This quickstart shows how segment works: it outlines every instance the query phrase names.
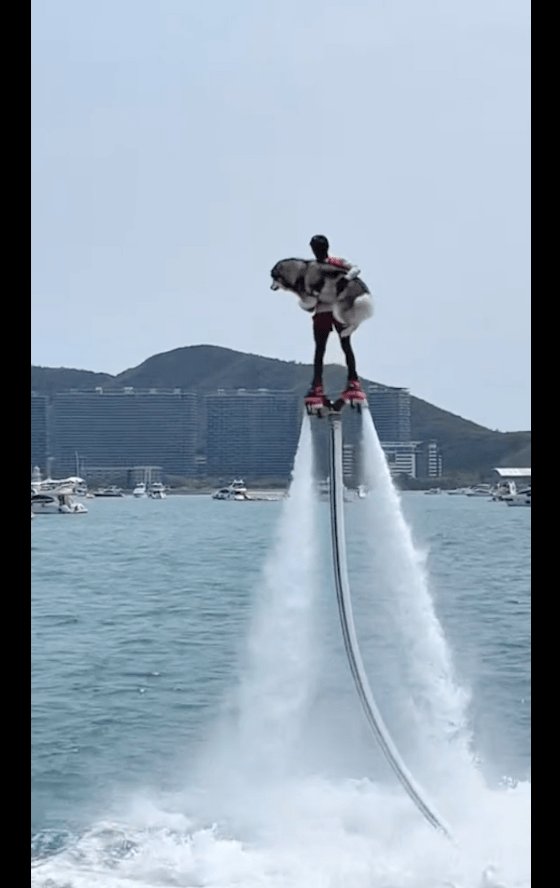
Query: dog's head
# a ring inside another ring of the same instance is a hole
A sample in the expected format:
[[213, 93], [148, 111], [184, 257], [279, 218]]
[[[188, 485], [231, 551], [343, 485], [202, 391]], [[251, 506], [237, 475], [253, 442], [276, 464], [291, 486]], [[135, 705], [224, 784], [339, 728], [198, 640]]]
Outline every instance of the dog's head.
[[272, 282], [271, 287], [272, 290], [285, 289], [299, 294], [303, 287], [303, 278], [305, 270], [308, 264], [306, 260], [292, 258], [278, 261], [271, 271]]

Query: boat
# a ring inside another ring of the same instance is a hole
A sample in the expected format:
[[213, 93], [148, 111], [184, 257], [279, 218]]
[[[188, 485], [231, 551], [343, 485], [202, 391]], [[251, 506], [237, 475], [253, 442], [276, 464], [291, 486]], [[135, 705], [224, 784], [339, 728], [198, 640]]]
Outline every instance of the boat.
[[105, 488], [101, 488], [94, 492], [94, 497], [121, 497], [124, 495], [123, 490], [115, 485]]
[[37, 514], [80, 514], [87, 513], [87, 508], [80, 502], [76, 500], [70, 487], [62, 487], [46, 491], [32, 492], [31, 497], [31, 512]]
[[466, 496], [471, 497], [484, 497], [488, 498], [492, 496], [493, 489], [491, 484], [482, 483], [477, 485], [466, 492]]
[[160, 482], [153, 482], [149, 487], [147, 492], [149, 497], [153, 499], [165, 499], [167, 495], [165, 490], [165, 486]]
[[531, 488], [527, 488], [527, 489], [505, 499], [508, 506], [523, 507], [531, 507]]
[[502, 483], [496, 485], [492, 492], [492, 499], [496, 501], [506, 501], [514, 497], [518, 493], [515, 481], [511, 480], [507, 480]]
[[40, 471], [37, 467], [32, 471], [31, 486], [32, 493], [55, 491], [61, 488], [69, 489], [74, 497], [85, 498], [88, 494], [86, 481], [82, 478], [78, 476], [71, 476], [61, 479], [55, 479], [49, 478], [42, 480]]
[[147, 498], [147, 490], [146, 485], [143, 481], [134, 488], [133, 492], [133, 496], [137, 498]]
[[84, 499], [86, 498], [90, 498], [91, 496], [88, 491], [87, 482], [83, 479], [76, 476], [69, 479], [73, 484], [73, 492], [76, 497]]
[[82, 503], [78, 501], [78, 497], [83, 497], [88, 488], [83, 478], [74, 475], [64, 479], [55, 479], [49, 478], [42, 480], [40, 470], [36, 468], [32, 472], [31, 485], [31, 514], [74, 514], [87, 513], [87, 509]]
[[425, 491], [424, 490], [425, 495], [438, 495], [442, 493], [441, 488], [432, 488]]
[[241, 479], [235, 479], [227, 486], [221, 488], [212, 495], [212, 499], [223, 500], [243, 501], [252, 499], [247, 495], [247, 489], [243, 480]]

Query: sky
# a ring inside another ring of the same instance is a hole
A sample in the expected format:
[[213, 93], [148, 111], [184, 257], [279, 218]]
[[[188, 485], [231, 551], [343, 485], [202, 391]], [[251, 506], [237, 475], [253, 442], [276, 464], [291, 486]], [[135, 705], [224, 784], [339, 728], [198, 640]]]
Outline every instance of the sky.
[[[530, 0], [205, 0], [32, 0], [32, 114], [31, 363], [48, 367], [67, 367], [117, 374], [157, 354], [188, 345], [207, 344], [308, 364], [314, 358], [311, 320], [288, 291], [270, 291], [270, 269], [280, 258], [312, 258], [308, 241], [317, 232], [328, 236], [332, 253], [357, 263], [374, 299], [374, 315], [352, 336], [359, 374], [370, 380], [408, 388], [413, 395], [494, 430], [530, 430]], [[337, 336], [331, 335], [325, 360], [344, 363]]]

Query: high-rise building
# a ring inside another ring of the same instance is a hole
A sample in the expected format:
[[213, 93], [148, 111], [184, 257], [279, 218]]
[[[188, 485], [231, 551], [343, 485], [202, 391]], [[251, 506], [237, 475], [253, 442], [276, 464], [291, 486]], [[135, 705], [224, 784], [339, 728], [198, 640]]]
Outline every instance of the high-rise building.
[[[71, 474], [88, 475], [88, 467], [99, 476], [125, 474], [133, 484], [136, 468], [143, 474], [156, 466], [164, 476], [230, 478], [289, 480], [300, 434], [303, 405], [293, 391], [251, 390], [220, 390], [202, 397], [178, 389], [136, 389], [130, 386], [119, 391], [105, 391], [99, 387], [90, 391], [72, 391], [49, 396], [31, 393], [31, 463], [59, 477]], [[441, 455], [435, 441], [415, 442], [410, 440], [410, 396], [408, 390], [372, 385], [368, 387], [368, 399], [378, 435], [392, 471], [420, 478], [441, 476]], [[363, 472], [362, 417], [357, 411], [345, 409], [342, 414], [343, 430], [343, 466], [345, 483], [356, 486], [361, 483]], [[311, 424], [315, 476], [320, 479], [328, 478], [329, 423], [314, 420]]]
[[390, 471], [392, 475], [398, 475], [403, 474], [413, 478], [417, 478], [417, 456], [418, 442], [412, 442], [383, 442], [382, 446]]
[[47, 462], [49, 455], [49, 400], [47, 396], [31, 392], [31, 467], [36, 466], [43, 470], [47, 467]]
[[412, 478], [425, 479], [441, 477], [442, 473], [442, 456], [435, 439], [427, 442], [381, 442], [392, 475], [405, 474]]
[[367, 395], [370, 411], [372, 415], [380, 442], [409, 442], [411, 438], [411, 397], [408, 389], [371, 384], [368, 388]]
[[430, 440], [419, 444], [417, 456], [417, 473], [419, 478], [434, 478], [441, 477], [443, 470], [443, 461], [441, 452], [435, 439]]
[[222, 389], [205, 396], [206, 418], [206, 473], [211, 476], [241, 476], [245, 478], [288, 478], [292, 469], [301, 425], [301, 404], [293, 392], [262, 389], [251, 391], [240, 389], [229, 391]]
[[77, 462], [87, 470], [87, 466], [128, 468], [140, 465], [158, 465], [164, 473], [189, 477], [196, 473], [196, 451], [198, 418], [196, 394], [180, 390], [138, 390], [128, 387], [121, 391], [104, 392], [102, 387], [90, 392], [78, 391], [54, 395], [52, 407], [52, 447], [57, 474], [74, 473]]
[[355, 470], [355, 449], [354, 444], [344, 443], [342, 449], [343, 477], [345, 481], [349, 479], [353, 478]]

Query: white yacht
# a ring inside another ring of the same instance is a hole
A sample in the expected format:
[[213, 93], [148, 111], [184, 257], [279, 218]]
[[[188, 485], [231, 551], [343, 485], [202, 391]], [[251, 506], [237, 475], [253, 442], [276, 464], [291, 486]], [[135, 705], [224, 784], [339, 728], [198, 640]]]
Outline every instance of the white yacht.
[[531, 488], [527, 488], [526, 490], [521, 491], [510, 497], [505, 499], [508, 506], [523, 507], [531, 507]]
[[74, 498], [72, 489], [68, 486], [60, 486], [53, 489], [34, 492], [32, 488], [31, 499], [31, 508], [32, 514], [74, 514], [87, 513], [88, 509]]
[[473, 487], [466, 492], [466, 496], [471, 497], [483, 497], [490, 498], [493, 492], [491, 484], [482, 483]]
[[72, 476], [62, 479], [55, 479], [49, 478], [42, 480], [40, 470], [36, 467], [33, 471], [31, 481], [31, 490], [36, 493], [53, 491], [62, 488], [68, 488], [75, 497], [85, 498], [87, 494], [87, 484], [85, 480], [78, 476]]
[[65, 479], [57, 480], [50, 478], [42, 480], [40, 472], [37, 468], [32, 472], [31, 487], [31, 514], [72, 514], [87, 513], [87, 509], [77, 498], [85, 495], [87, 488], [85, 481], [77, 476], [71, 476]]
[[492, 499], [498, 501], [506, 501], [514, 497], [518, 493], [515, 481], [511, 480], [505, 480], [495, 486], [492, 492]]
[[133, 496], [137, 498], [146, 498], [148, 494], [147, 495], [147, 490], [146, 483], [140, 482], [133, 490]]
[[226, 487], [221, 488], [213, 494], [213, 498], [219, 500], [233, 500], [238, 501], [249, 500], [252, 498], [247, 495], [247, 489], [243, 480], [241, 479], [235, 479]]
[[153, 482], [149, 487], [147, 492], [149, 497], [153, 499], [165, 499], [167, 495], [166, 493], [165, 486], [160, 482]]

